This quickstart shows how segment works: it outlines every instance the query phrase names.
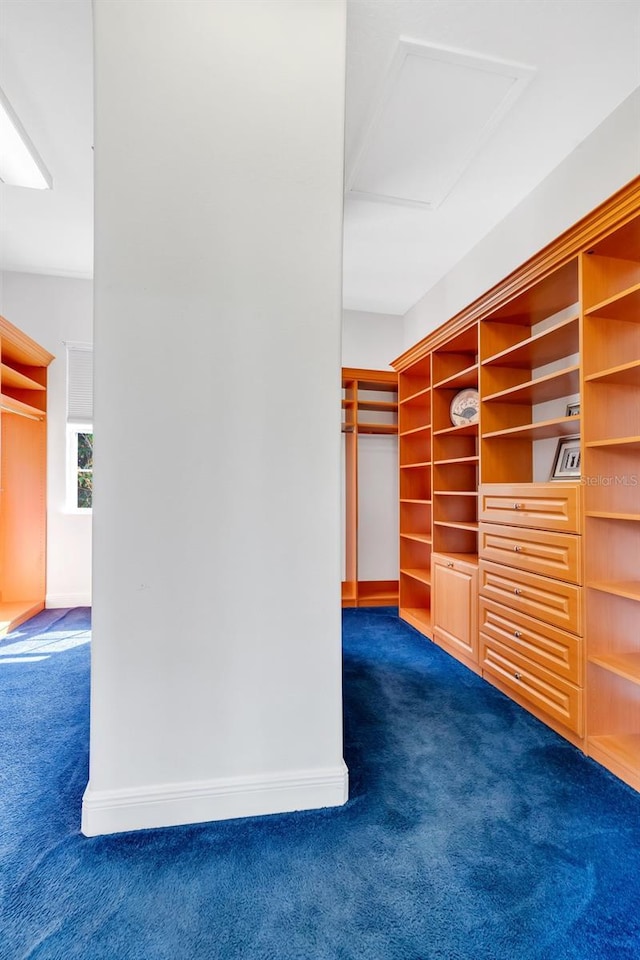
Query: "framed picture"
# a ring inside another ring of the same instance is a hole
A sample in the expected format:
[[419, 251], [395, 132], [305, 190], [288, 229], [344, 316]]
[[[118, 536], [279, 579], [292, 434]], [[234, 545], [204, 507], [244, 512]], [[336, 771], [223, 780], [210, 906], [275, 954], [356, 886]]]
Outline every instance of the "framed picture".
[[580, 416], [580, 402], [574, 402], [567, 405], [565, 416], [571, 417], [572, 416]]
[[578, 435], [574, 437], [564, 437], [559, 439], [552, 471], [550, 479], [571, 479], [580, 478], [581, 472], [580, 439]]

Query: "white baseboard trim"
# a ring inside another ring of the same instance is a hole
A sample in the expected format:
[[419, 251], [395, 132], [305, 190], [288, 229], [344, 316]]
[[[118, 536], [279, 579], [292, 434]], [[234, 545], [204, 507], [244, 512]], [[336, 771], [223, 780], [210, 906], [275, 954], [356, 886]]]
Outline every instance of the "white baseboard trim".
[[94, 790], [89, 782], [83, 798], [81, 831], [87, 837], [137, 830], [337, 806], [344, 804], [348, 798], [348, 770], [344, 763], [334, 768], [299, 771], [295, 773], [250, 776], [149, 786], [116, 790]]
[[91, 607], [91, 594], [48, 594], [45, 599], [45, 606], [49, 609], [84, 607]]

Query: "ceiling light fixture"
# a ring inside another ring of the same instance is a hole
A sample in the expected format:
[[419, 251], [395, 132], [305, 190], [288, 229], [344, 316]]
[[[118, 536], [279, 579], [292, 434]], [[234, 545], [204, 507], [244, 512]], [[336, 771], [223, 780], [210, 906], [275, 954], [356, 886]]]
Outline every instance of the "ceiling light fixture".
[[2, 90], [0, 88], [0, 180], [7, 185], [20, 186], [38, 189], [51, 189], [54, 181]]

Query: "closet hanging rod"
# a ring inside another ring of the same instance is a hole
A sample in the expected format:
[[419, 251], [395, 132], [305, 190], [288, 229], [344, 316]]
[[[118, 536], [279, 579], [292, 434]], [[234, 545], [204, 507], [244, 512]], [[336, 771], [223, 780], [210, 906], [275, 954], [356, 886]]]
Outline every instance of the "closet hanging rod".
[[2, 403], [0, 403], [0, 411], [3, 413], [9, 413], [24, 417], [24, 418], [36, 421], [41, 421], [45, 419], [45, 414], [39, 415], [26, 412], [27, 411], [18, 410], [11, 406], [6, 406]]

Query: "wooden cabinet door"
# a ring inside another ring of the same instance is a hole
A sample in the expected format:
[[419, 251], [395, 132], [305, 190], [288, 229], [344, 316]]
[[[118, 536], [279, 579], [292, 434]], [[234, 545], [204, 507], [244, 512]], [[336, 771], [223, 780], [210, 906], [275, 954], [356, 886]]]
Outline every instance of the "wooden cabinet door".
[[478, 659], [478, 622], [477, 618], [478, 586], [477, 569], [475, 564], [441, 554], [433, 554], [432, 559], [432, 608], [433, 640], [468, 665], [477, 669]]

